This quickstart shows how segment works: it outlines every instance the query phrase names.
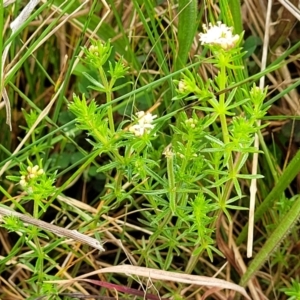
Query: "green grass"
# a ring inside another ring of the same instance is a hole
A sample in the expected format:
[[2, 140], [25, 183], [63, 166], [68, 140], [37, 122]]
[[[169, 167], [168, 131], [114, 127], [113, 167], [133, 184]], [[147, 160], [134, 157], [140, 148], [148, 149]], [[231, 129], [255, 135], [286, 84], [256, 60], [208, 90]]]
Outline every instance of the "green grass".
[[[300, 82], [296, 70], [300, 43], [292, 40], [289, 49], [275, 56], [269, 53], [267, 68], [261, 72], [258, 63], [261, 53], [258, 23], [249, 28], [238, 1], [220, 1], [220, 15], [215, 6], [198, 4], [195, 0], [163, 1], [64, 1], [57, 0], [39, 4], [17, 32], [12, 34], [8, 26], [24, 8], [23, 0], [4, 8], [0, 3], [0, 28], [4, 38], [0, 42], [1, 53], [10, 45], [0, 86], [6, 89], [11, 108], [12, 132], [6, 122], [5, 106], [1, 102], [0, 167], [1, 214], [0, 299], [70, 299], [84, 295], [142, 299], [199, 299], [216, 286], [224, 289], [210, 295], [211, 299], [228, 298], [230, 289], [235, 291], [235, 298], [258, 299], [259, 292], [269, 299], [297, 299], [299, 292], [298, 232], [299, 200], [297, 185], [299, 158], [297, 131], [297, 89]], [[227, 51], [203, 45], [199, 42], [199, 34], [208, 23], [216, 24], [218, 20], [234, 28], [234, 33], [240, 34], [239, 46]], [[257, 179], [253, 256], [250, 262], [246, 255], [250, 184], [252, 179]], [[142, 122], [135, 114], [145, 110], [156, 116], [144, 136], [134, 135]], [[251, 174], [255, 133], [259, 137], [260, 147], [257, 174]], [[255, 89], [261, 76], [266, 76], [267, 87], [263, 90]]]

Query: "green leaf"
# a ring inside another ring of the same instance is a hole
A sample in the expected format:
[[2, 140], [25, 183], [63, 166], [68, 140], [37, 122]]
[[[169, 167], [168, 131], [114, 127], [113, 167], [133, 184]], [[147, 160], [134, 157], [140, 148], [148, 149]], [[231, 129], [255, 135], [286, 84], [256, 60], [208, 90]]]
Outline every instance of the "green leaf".
[[84, 77], [88, 79], [90, 83], [91, 81], [92, 85], [93, 83], [95, 90], [96, 88], [101, 91], [105, 91], [105, 87], [97, 80], [88, 74], [88, 73], [85, 72], [81, 73], [85, 76]]
[[185, 66], [187, 61], [191, 46], [195, 36], [197, 28], [197, 8], [198, 0], [179, 0], [178, 11], [179, 16], [178, 19], [178, 33], [177, 37], [178, 41], [178, 52], [176, 58], [175, 67], [175, 71]]
[[18, 182], [20, 181], [20, 176], [17, 176], [10, 175], [6, 176], [7, 179], [11, 181]]
[[243, 49], [247, 52], [244, 57], [244, 59], [249, 58], [255, 51], [257, 47], [262, 45], [262, 43], [261, 39], [257, 36], [249, 36], [245, 41], [243, 47]]

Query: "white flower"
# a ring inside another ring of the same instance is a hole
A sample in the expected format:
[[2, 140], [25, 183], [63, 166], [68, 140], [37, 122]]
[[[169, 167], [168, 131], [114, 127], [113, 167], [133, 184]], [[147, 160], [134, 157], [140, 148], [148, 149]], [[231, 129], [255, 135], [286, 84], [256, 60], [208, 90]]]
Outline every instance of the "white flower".
[[184, 80], [180, 80], [178, 84], [178, 90], [181, 94], [182, 93], [186, 92], [187, 88], [186, 82]]
[[164, 149], [163, 154], [163, 156], [164, 154], [167, 159], [169, 158], [172, 158], [174, 154], [171, 149], [171, 145], [169, 145]]
[[157, 117], [157, 115], [153, 115], [150, 113], [145, 113], [144, 111], [140, 111], [136, 113], [136, 114], [138, 118], [138, 123], [134, 125], [130, 126], [129, 131], [133, 133], [137, 136], [142, 136], [146, 133], [149, 133], [154, 127], [154, 125], [152, 125], [153, 120]]
[[97, 56], [99, 56], [98, 49], [98, 47], [94, 45], [92, 45], [89, 47], [89, 51], [92, 55], [93, 54]]
[[18, 183], [23, 187], [27, 186], [27, 184], [26, 177], [23, 175], [22, 174], [20, 182]]
[[38, 165], [36, 165], [32, 167], [30, 166], [27, 167], [28, 175], [31, 178], [33, 178], [39, 175], [42, 175], [44, 173], [43, 169], [40, 169]]
[[192, 127], [190, 128], [195, 128], [197, 123], [197, 120], [192, 119], [194, 118], [190, 118], [186, 120], [185, 119], [185, 123], [188, 124], [186, 125]]
[[44, 170], [37, 165], [33, 166], [28, 166], [27, 169], [28, 174], [25, 176], [26, 175], [22, 175], [20, 180], [19, 184], [24, 187], [27, 186], [29, 180], [41, 175], [44, 174]]
[[40, 175], [44, 174], [44, 170], [43, 169], [39, 169], [37, 173], [39, 175]]
[[233, 35], [232, 32], [233, 28], [227, 26], [219, 21], [218, 20], [217, 25], [212, 25], [210, 22], [208, 29], [206, 25], [203, 25], [203, 30], [204, 28], [205, 33], [200, 33], [199, 35], [200, 39], [199, 39], [202, 45], [206, 44], [211, 45], [219, 46], [225, 50], [227, 50], [233, 48], [236, 44], [239, 39], [239, 35]]

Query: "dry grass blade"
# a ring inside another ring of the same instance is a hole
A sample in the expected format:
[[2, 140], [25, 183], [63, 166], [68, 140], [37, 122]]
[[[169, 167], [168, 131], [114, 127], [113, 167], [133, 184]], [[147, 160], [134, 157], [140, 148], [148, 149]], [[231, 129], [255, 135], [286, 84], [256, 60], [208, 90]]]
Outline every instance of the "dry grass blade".
[[286, 0], [277, 0], [290, 12], [300, 21], [300, 13], [299, 9], [294, 6], [290, 1]]
[[4, 7], [10, 6], [9, 5], [14, 3], [16, 0], [4, 0], [3, 3]]
[[[251, 299], [247, 294], [244, 288], [236, 284], [220, 279], [203, 276], [190, 275], [188, 274], [171, 272], [149, 268], [127, 265], [119, 265], [121, 266], [116, 266], [104, 268], [96, 271], [91, 272], [73, 279], [73, 281], [77, 281], [84, 278], [98, 274], [105, 273], [122, 273], [127, 275], [134, 275], [143, 277], [148, 278], [152, 280], [159, 280], [190, 284], [204, 286], [211, 288], [228, 289], [233, 290], [240, 293], [247, 299]], [[61, 281], [47, 281], [50, 283], [69, 284], [71, 280], [63, 280]]]
[[[37, 5], [40, 1], [41, 0], [31, 0], [22, 11], [16, 19], [12, 22], [10, 26], [12, 30], [11, 36], [25, 23], [27, 19], [30, 15], [33, 10]], [[11, 119], [11, 111], [10, 102], [8, 98], [7, 92], [5, 91], [4, 84], [4, 80], [1, 87], [1, 91], [0, 96], [3, 92], [3, 98], [5, 102], [6, 110], [6, 122], [9, 126], [11, 131], [12, 130]], [[10, 42], [6, 47], [3, 53], [2, 58], [1, 74], [5, 74], [3, 73], [4, 69], [4, 66], [10, 46], [11, 46], [12, 42]], [[4, 3], [5, 7], [14, 1], [8, 1], [8, 3]], [[4, 79], [4, 75], [2, 75], [3, 77]]]
[[[255, 201], [257, 189], [257, 179], [251, 179], [250, 194], [249, 217], [248, 237], [247, 246], [247, 257], [252, 257], [253, 241], [254, 221]], [[269, 41], [269, 33], [271, 18], [272, 0], [269, 0], [268, 3], [267, 15], [265, 29], [266, 27], [264, 39], [263, 55], [262, 60], [261, 71], [265, 70], [267, 62], [268, 51]], [[252, 170], [252, 174], [255, 175], [257, 174], [258, 164], [258, 153], [254, 153], [253, 155]], [[254, 146], [258, 151], [259, 147], [259, 138], [257, 133], [255, 136]], [[260, 80], [260, 89], [263, 90], [265, 86], [265, 75]], [[258, 126], [262, 123], [259, 121]]]
[[71, 230], [63, 228], [34, 218], [14, 211], [1, 207], [0, 208], [0, 215], [5, 216], [13, 216], [18, 218], [22, 221], [28, 224], [30, 224], [51, 232], [58, 236], [61, 236], [70, 238], [73, 240], [79, 241], [79, 242], [87, 244], [92, 247], [101, 251], [105, 251], [100, 242], [97, 240], [79, 232], [75, 230]]

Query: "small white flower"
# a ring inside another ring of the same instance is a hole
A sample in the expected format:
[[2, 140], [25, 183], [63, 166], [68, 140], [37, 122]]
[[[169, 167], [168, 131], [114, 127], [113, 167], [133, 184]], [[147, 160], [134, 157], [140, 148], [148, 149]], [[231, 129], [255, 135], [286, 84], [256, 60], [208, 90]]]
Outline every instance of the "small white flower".
[[89, 50], [90, 53], [95, 55], [98, 56], [99, 55], [98, 51], [98, 47], [94, 45], [91, 45], [88, 50]]
[[25, 187], [27, 184], [26, 178], [23, 174], [21, 177], [21, 179], [19, 183], [22, 187]]
[[150, 113], [146, 113], [141, 119], [144, 123], [145, 124], [151, 124], [156, 117], [157, 119], [157, 115], [153, 115]]
[[28, 166], [27, 169], [28, 174], [25, 176], [26, 175], [22, 175], [20, 180], [19, 184], [24, 187], [27, 186], [28, 183], [30, 179], [32, 179], [41, 175], [44, 174], [44, 170], [37, 165], [33, 166]]
[[19, 184], [23, 187], [26, 187], [28, 183], [26, 183], [28, 182], [24, 180], [20, 180]]
[[141, 118], [145, 115], [145, 112], [143, 111], [138, 111], [140, 112], [136, 112], [136, 116], [140, 119]]
[[194, 118], [190, 118], [186, 120], [185, 119], [185, 123], [192, 128], [195, 128], [197, 123], [197, 120], [192, 119]]
[[31, 172], [33, 173], [37, 173], [38, 169], [39, 171], [39, 167], [40, 166], [36, 165], [32, 167], [32, 171]]
[[35, 178], [37, 175], [34, 173], [30, 173], [29, 175], [28, 173], [28, 178]]
[[154, 127], [154, 125], [152, 125], [153, 120], [157, 117], [157, 115], [153, 115], [150, 113], [145, 113], [144, 111], [140, 111], [136, 113], [136, 114], [138, 118], [138, 123], [134, 125], [130, 126], [129, 131], [133, 133], [137, 136], [142, 136], [146, 133], [149, 133]]
[[172, 158], [174, 154], [171, 149], [171, 145], [169, 145], [164, 149], [163, 156], [164, 154], [166, 158]]
[[37, 175], [41, 175], [44, 174], [44, 170], [43, 169], [39, 169], [37, 173]]
[[[129, 129], [129, 131], [135, 134], [135, 136], [143, 136], [147, 131], [145, 126], [142, 126], [138, 124], [136, 124], [132, 126]], [[154, 127], [153, 125], [149, 125], [147, 129], [150, 130]]]
[[206, 25], [203, 25], [203, 30], [204, 28], [205, 33], [200, 33], [199, 35], [200, 39], [199, 39], [202, 45], [206, 44], [211, 45], [219, 46], [225, 50], [227, 50], [233, 48], [236, 44], [239, 39], [239, 35], [233, 35], [232, 32], [233, 28], [227, 26], [219, 21], [218, 20], [217, 25], [212, 25], [210, 22], [208, 29]]
[[181, 94], [182, 93], [186, 92], [187, 88], [187, 86], [184, 80], [180, 80], [178, 84], [178, 90]]

